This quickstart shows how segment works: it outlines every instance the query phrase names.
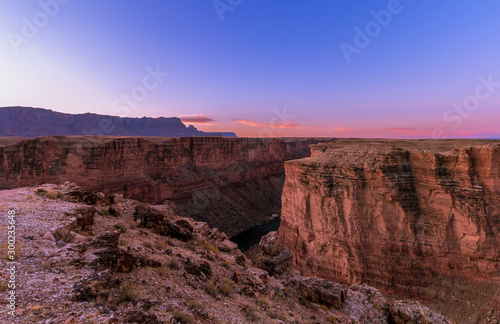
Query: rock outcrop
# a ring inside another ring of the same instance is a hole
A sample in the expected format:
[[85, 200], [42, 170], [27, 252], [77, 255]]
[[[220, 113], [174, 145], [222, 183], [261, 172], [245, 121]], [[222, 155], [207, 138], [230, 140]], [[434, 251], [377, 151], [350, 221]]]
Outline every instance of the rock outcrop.
[[158, 136], [171, 137], [194, 136], [223, 136], [236, 137], [235, 133], [227, 132], [220, 133], [214, 132], [205, 132], [197, 130], [193, 125], [186, 127], [180, 119], [175, 117], [166, 118], [162, 117], [158, 118], [124, 118], [116, 116], [109, 116], [90, 113], [82, 114], [71, 114], [56, 112], [48, 109], [25, 107], [4, 107], [0, 109], [0, 121], [2, 125], [0, 129], [0, 137], [14, 136], [25, 137], [37, 137], [51, 135], [95, 135], [118, 136]]
[[255, 245], [246, 252], [247, 256], [253, 261], [254, 265], [267, 271], [272, 275], [278, 274], [283, 274], [285, 271], [290, 269], [293, 258], [293, 252], [289, 249], [282, 245], [278, 244], [278, 239], [277, 232], [271, 232], [262, 237], [258, 245]]
[[[254, 266], [241, 251], [226, 244], [224, 252], [216, 247], [227, 240], [227, 236], [205, 223], [179, 217], [167, 206], [152, 206], [126, 199], [114, 203], [113, 207], [118, 210], [117, 216], [105, 212], [107, 206], [100, 200], [90, 207], [65, 199], [76, 189], [71, 185], [45, 185], [36, 187], [0, 191], [0, 214], [7, 214], [7, 210], [16, 210], [18, 246], [22, 245], [15, 255], [21, 270], [16, 272], [15, 302], [14, 317], [6, 311], [0, 313], [0, 323], [56, 323], [75, 324], [94, 323], [98, 324], [115, 323], [336, 323], [344, 324], [359, 323], [379, 324], [410, 323], [449, 324], [446, 319], [416, 301], [391, 301], [376, 289], [365, 285], [345, 285], [322, 279], [299, 276], [293, 271], [280, 278]], [[71, 224], [86, 237], [82, 242], [66, 242], [62, 247], [42, 236], [48, 228], [65, 229]], [[188, 240], [182, 240], [157, 232], [165, 219], [174, 224], [189, 223], [193, 236]], [[94, 221], [83, 229], [77, 226], [75, 215], [85, 214], [94, 211]], [[279, 250], [276, 238], [261, 242], [266, 250]], [[51, 198], [37, 194], [43, 190], [50, 192], [56, 190], [62, 194]], [[9, 299], [3, 298], [0, 302], [1, 306], [10, 311]], [[7, 295], [11, 288], [2, 283], [1, 287]], [[6, 226], [8, 218], [0, 219], [0, 226]], [[7, 279], [11, 273], [3, 270], [2, 276]], [[8, 247], [4, 246], [0, 252], [5, 253]]]
[[[403, 295], [420, 297], [432, 301], [439, 300], [466, 305], [462, 309], [484, 308], [498, 306], [500, 264], [500, 141], [472, 140], [412, 141], [372, 140], [347, 140], [312, 146], [313, 157], [285, 162], [286, 178], [282, 200], [283, 206], [279, 242], [295, 252], [294, 264], [303, 274], [324, 277], [344, 283], [364, 283]], [[489, 283], [491, 291], [479, 289], [478, 280]], [[416, 318], [418, 315], [399, 315], [396, 308], [394, 318]], [[461, 280], [463, 286], [459, 289], [453, 280]], [[476, 300], [467, 300], [467, 294], [475, 294]]]
[[[87, 136], [75, 137], [50, 136], [24, 140], [0, 139], [0, 189], [48, 183], [62, 184], [66, 181], [75, 182], [86, 191], [121, 194], [125, 197], [153, 204], [172, 204], [182, 215], [205, 221], [232, 236], [280, 212], [281, 194], [284, 181], [284, 161], [311, 155], [309, 145], [323, 140], [319, 139], [270, 139], [203, 137], [179, 138], [138, 137], [109, 137]], [[74, 194], [74, 200], [104, 200], [93, 193], [83, 193], [79, 191]]]

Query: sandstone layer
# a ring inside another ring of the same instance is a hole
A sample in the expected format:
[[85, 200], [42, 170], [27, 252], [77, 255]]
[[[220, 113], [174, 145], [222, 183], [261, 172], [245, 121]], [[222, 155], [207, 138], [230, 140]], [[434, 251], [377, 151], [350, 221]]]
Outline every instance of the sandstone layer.
[[365, 283], [395, 293], [422, 298], [437, 304], [446, 302], [451, 307], [455, 307], [460, 322], [467, 323], [462, 319], [473, 315], [480, 319], [482, 315], [474, 311], [499, 307], [500, 271], [500, 141], [488, 140], [433, 140], [410, 141], [375, 140], [344, 140], [325, 144], [312, 145], [312, 157], [285, 163], [286, 177], [282, 200], [282, 217], [278, 240], [294, 252], [294, 264], [303, 274], [323, 277], [346, 283]]
[[235, 235], [280, 211], [282, 186], [284, 182], [284, 161], [311, 155], [309, 145], [321, 141], [321, 139], [273, 139], [200, 137], [178, 138], [143, 137], [114, 137], [82, 136], [78, 137], [49, 136], [32, 139], [12, 138], [0, 139], [0, 189], [51, 183], [61, 184], [66, 181], [75, 182], [85, 190], [122, 194], [126, 197], [149, 203], [160, 204], [172, 204], [183, 215], [208, 222], [231, 236]]

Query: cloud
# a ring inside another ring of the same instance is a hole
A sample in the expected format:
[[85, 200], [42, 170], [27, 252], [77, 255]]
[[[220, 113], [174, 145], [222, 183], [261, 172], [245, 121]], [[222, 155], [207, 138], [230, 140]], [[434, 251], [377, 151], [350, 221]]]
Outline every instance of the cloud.
[[182, 122], [192, 123], [201, 124], [210, 124], [210, 123], [215, 121], [214, 119], [204, 115], [188, 115], [184, 116], [180, 116], [179, 118], [180, 118]]
[[255, 121], [251, 120], [243, 119], [233, 119], [233, 122], [239, 123], [248, 126], [253, 127], [266, 128], [270, 128], [291, 129], [317, 129], [314, 127], [304, 126], [293, 123], [286, 121], [281, 124], [275, 124], [259, 123]]
[[331, 129], [342, 132], [350, 131], [351, 130], [347, 128], [342, 126], [335, 126], [337, 127], [334, 127]]
[[429, 133], [415, 128], [379, 128], [381, 129], [376, 129], [373, 131], [380, 132], [393, 132], [401, 134], [412, 135], [426, 135]]

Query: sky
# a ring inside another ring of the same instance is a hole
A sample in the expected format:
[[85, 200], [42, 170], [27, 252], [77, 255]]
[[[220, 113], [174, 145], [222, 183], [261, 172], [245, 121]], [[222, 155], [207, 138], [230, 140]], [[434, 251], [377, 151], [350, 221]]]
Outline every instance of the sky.
[[143, 1], [121, 0], [99, 1], [51, 0], [29, 1], [0, 0], [0, 106], [19, 106], [40, 107], [68, 113], [94, 113], [127, 117], [181, 117], [184, 122], [205, 131], [234, 131], [240, 136], [276, 137], [293, 136], [417, 138], [500, 138], [500, 18], [500, 2], [489, 0], [480, 1], [442, 0], [338, 1], [328, 0], [199, 0]]

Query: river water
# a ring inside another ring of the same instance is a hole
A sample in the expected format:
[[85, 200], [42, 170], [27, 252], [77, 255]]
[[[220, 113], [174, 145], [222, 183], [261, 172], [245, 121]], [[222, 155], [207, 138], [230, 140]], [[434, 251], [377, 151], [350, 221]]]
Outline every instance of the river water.
[[234, 243], [238, 244], [238, 248], [244, 252], [253, 246], [259, 244], [261, 237], [273, 231], [278, 231], [280, 224], [280, 220], [271, 222], [261, 225], [256, 226], [238, 235], [231, 239]]

